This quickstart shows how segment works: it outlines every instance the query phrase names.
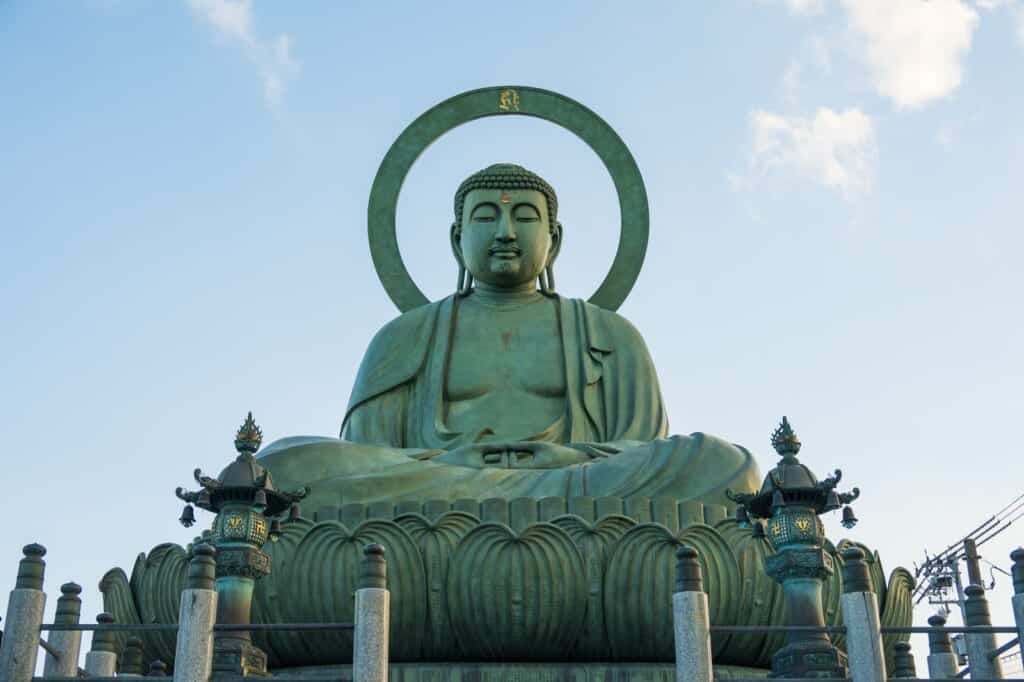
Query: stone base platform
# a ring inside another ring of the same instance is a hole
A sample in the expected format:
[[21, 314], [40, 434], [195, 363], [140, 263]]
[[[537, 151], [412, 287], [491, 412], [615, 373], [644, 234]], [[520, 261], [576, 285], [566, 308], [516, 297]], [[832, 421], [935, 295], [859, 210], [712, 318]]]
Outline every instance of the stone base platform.
[[[456, 663], [391, 663], [389, 678], [391, 682], [674, 682], [674, 663], [480, 663], [460, 662]], [[336, 680], [352, 682], [351, 665], [338, 665], [281, 669], [272, 671], [274, 679], [291, 680]], [[717, 665], [714, 668], [716, 680], [766, 678], [769, 670], [739, 666]]]

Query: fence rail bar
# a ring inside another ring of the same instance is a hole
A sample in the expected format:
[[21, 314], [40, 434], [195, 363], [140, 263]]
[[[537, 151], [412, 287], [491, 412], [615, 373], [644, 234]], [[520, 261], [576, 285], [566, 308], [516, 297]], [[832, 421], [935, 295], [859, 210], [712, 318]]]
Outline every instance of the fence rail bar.
[[[845, 634], [848, 629], [844, 626], [787, 626], [753, 625], [741, 626], [711, 625], [711, 633], [726, 634], [771, 633], [812, 633]], [[879, 629], [882, 634], [926, 634], [934, 632], [944, 632], [952, 634], [974, 633], [995, 634], [1017, 634], [1017, 628], [1012, 626], [954, 626], [935, 628], [928, 626], [910, 626], [906, 627], [890, 626], [884, 626]]]
[[40, 631], [71, 631], [96, 632], [100, 631], [121, 632], [152, 631], [164, 631], [177, 630], [180, 626], [175, 623], [123, 624], [119, 623], [105, 624], [95, 624], [83, 623], [81, 624], [44, 624], [40, 626]]
[[[214, 631], [222, 632], [233, 631], [331, 631], [351, 629], [355, 626], [351, 623], [270, 623], [248, 624], [219, 624], [214, 626]], [[180, 628], [178, 624], [157, 623], [141, 624], [43, 624], [39, 630], [60, 631], [87, 631], [96, 632], [100, 631], [123, 632], [174, 631]], [[41, 640], [40, 645], [46, 648], [46, 644]]]
[[214, 626], [213, 631], [218, 632], [243, 631], [326, 631], [349, 630], [355, 628], [353, 623], [261, 623], [257, 624], [219, 624]]
[[62, 654], [61, 650], [56, 648], [45, 640], [41, 639], [39, 641], [39, 646], [45, 651], [56, 659], [60, 659]]
[[990, 660], [999, 657], [1007, 651], [1017, 646], [1020, 642], [1020, 638], [1016, 637], [1008, 641], [990, 654]]
[[927, 634], [931, 632], [944, 632], [952, 634], [980, 633], [989, 634], [1017, 634], [1017, 628], [1008, 626], [944, 626], [940, 628], [936, 628], [929, 626], [914, 626], [908, 627], [888, 626], [884, 626], [879, 629], [882, 634]]
[[[355, 626], [351, 623], [258, 623], [254, 624], [219, 624], [214, 627], [214, 631], [331, 631], [351, 629]], [[725, 634], [770, 633], [813, 633], [846, 634], [846, 626], [785, 626], [755, 625], [739, 626], [711, 625], [712, 633]], [[40, 631], [101, 631], [124, 632], [166, 631], [178, 630], [178, 624], [157, 623], [141, 624], [44, 624], [40, 626]], [[1017, 634], [1017, 628], [1013, 626], [946, 626], [939, 628], [927, 626], [912, 626], [906, 627], [884, 626], [879, 629], [882, 634], [927, 634], [931, 632], [944, 632], [952, 634], [977, 633], [1004, 634]], [[45, 643], [39, 642], [45, 649]]]
[[[32, 677], [33, 682], [81, 682], [85, 679], [95, 682], [125, 682], [126, 677], [120, 677]], [[850, 682], [849, 678], [787, 678], [785, 682]], [[301, 682], [338, 682], [342, 678], [338, 675], [329, 677], [301, 678]], [[1004, 678], [1000, 679], [988, 678], [973, 680], [971, 682], [1024, 682], [1024, 678]], [[219, 682], [251, 682], [253, 677], [218, 677]], [[765, 678], [730, 678], [729, 682], [765, 682]], [[290, 679], [299, 680], [299, 678], [276, 678], [272, 676], [268, 679], [280, 679], [285, 680]], [[171, 678], [161, 678], [167, 680]]]

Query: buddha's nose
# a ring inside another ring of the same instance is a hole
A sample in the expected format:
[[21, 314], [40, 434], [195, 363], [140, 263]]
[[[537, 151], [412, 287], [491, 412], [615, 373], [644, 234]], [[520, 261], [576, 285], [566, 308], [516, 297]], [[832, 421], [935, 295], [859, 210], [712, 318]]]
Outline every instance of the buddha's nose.
[[496, 238], [499, 241], [514, 241], [516, 238], [516, 234], [513, 222], [508, 216], [503, 216], [499, 218], [497, 227]]

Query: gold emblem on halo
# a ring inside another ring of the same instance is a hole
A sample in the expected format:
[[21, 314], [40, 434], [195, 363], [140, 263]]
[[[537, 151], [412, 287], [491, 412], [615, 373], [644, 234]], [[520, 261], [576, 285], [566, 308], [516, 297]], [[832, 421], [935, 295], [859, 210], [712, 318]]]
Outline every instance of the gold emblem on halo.
[[266, 521], [262, 518], [256, 518], [254, 521], [254, 531], [255, 535], [260, 536], [264, 534], [266, 530]]
[[514, 89], [504, 89], [499, 94], [499, 110], [507, 112], [519, 112], [519, 97], [518, 92]]
[[801, 517], [796, 519], [794, 523], [796, 527], [801, 533], [805, 533], [809, 532], [811, 525], [810, 519], [805, 517]]

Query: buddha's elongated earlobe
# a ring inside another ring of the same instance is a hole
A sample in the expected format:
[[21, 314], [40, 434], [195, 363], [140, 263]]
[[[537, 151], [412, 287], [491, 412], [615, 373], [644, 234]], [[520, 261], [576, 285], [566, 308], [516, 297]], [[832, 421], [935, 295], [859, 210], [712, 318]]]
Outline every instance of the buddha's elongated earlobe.
[[538, 275], [539, 289], [543, 295], [550, 296], [556, 296], [553, 264], [558, 255], [561, 245], [562, 227], [561, 223], [556, 222], [553, 227], [550, 234], [552, 242], [547, 264], [543, 272]]
[[473, 291], [474, 278], [472, 273], [468, 272], [463, 261], [460, 245], [461, 232], [458, 223], [453, 223], [451, 227], [450, 236], [450, 240], [453, 254], [459, 266], [456, 295], [463, 298]]
[[456, 293], [459, 297], [464, 297], [470, 294], [473, 289], [474, 279], [472, 274], [468, 272], [464, 265], [460, 261]]
[[542, 273], [538, 276], [539, 288], [542, 294], [548, 296], [552, 296], [556, 295], [555, 287], [555, 283], [553, 271], [553, 264], [549, 264]]

